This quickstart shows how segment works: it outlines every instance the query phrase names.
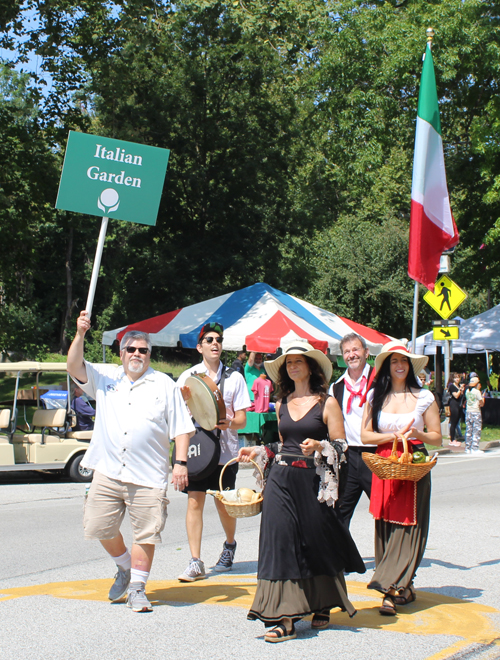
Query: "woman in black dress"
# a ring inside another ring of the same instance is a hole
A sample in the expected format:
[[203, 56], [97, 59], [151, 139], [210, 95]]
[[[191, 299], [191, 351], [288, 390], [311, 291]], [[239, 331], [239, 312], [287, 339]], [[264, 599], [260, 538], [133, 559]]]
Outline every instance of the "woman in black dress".
[[267, 373], [278, 386], [280, 399], [276, 406], [281, 443], [277, 447], [240, 448], [240, 461], [247, 461], [251, 458], [271, 466], [265, 490], [259, 544], [258, 585], [253, 604], [248, 615], [248, 619], [260, 619], [266, 627], [273, 627], [265, 636], [267, 642], [280, 642], [296, 637], [294, 623], [313, 613], [312, 628], [320, 629], [329, 626], [330, 608], [339, 607], [353, 617], [355, 610], [347, 597], [344, 572], [364, 573], [365, 567], [354, 542], [336, 507], [339, 467], [347, 448], [341, 410], [335, 399], [327, 395], [327, 386], [332, 373], [331, 362], [323, 353], [304, 342], [297, 341], [290, 345], [279, 358], [265, 363]]
[[450, 439], [449, 445], [459, 447], [461, 443], [455, 440], [455, 436], [457, 427], [460, 423], [463, 414], [464, 384], [460, 384], [461, 376], [457, 373], [452, 373], [450, 382], [448, 385], [448, 391], [451, 395], [449, 403], [450, 413], [450, 427], [449, 431]]

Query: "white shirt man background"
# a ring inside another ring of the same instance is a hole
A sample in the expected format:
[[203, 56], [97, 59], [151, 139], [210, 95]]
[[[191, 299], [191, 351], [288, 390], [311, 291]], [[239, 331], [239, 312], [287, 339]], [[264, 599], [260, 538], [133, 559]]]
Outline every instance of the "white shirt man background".
[[[251, 404], [245, 380], [241, 374], [232, 370], [227, 378], [223, 376], [224, 366], [220, 359], [222, 351], [223, 327], [218, 323], [207, 323], [202, 328], [199, 334], [197, 349], [203, 358], [201, 363], [187, 370], [178, 378], [177, 385], [188, 403], [191, 393], [189, 387], [185, 386], [186, 379], [193, 374], [202, 373], [207, 374], [218, 386], [222, 390], [226, 411], [226, 419], [220, 421], [216, 427], [220, 432], [221, 453], [218, 466], [214, 472], [204, 479], [190, 482], [185, 491], [188, 496], [188, 506], [186, 516], [186, 526], [191, 555], [191, 559], [187, 568], [179, 577], [180, 581], [189, 582], [206, 578], [204, 562], [200, 559], [203, 522], [203, 513], [207, 490], [219, 490], [219, 479], [223, 466], [231, 459], [236, 457], [239, 451], [238, 430], [246, 427], [246, 410]], [[221, 501], [214, 499], [226, 537], [220, 557], [214, 568], [218, 572], [229, 571], [232, 567], [236, 545], [235, 537], [236, 519], [230, 516]], [[223, 475], [223, 489], [234, 489], [238, 467], [237, 463], [227, 467]]]

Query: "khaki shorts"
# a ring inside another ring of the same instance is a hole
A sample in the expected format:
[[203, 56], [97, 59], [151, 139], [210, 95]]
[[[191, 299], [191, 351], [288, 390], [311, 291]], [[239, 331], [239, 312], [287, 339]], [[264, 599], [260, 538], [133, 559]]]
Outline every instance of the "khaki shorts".
[[110, 478], [96, 471], [85, 501], [84, 510], [84, 529], [85, 539], [100, 540], [109, 540], [118, 536], [120, 527], [126, 510], [128, 510], [133, 532], [133, 542], [139, 544], [154, 544], [161, 543], [161, 533], [166, 523], [168, 501], [166, 497], [166, 489], [151, 488], [123, 482]]

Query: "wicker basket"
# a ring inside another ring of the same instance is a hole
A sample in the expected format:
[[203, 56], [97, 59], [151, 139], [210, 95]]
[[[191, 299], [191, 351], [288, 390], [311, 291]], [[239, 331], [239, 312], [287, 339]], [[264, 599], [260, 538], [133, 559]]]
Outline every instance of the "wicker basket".
[[[365, 463], [374, 474], [381, 479], [405, 480], [417, 482], [427, 474], [436, 464], [436, 459], [430, 461], [425, 463], [401, 463], [392, 461], [390, 458], [367, 452], [362, 452], [362, 458]], [[407, 439], [403, 434], [403, 455], [409, 455]], [[392, 449], [391, 456], [397, 456], [397, 452], [398, 438], [395, 438]]]
[[[256, 502], [245, 503], [231, 502], [224, 500], [224, 492], [222, 489], [223, 475], [226, 468], [232, 463], [238, 460], [234, 458], [227, 462], [221, 471], [219, 485], [220, 491], [207, 491], [207, 493], [211, 494], [219, 500], [224, 505], [229, 516], [236, 518], [240, 518], [251, 517], [259, 514], [262, 509], [263, 496], [260, 492], [259, 497]], [[251, 461], [259, 471], [263, 479], [263, 474], [261, 468], [252, 459]]]

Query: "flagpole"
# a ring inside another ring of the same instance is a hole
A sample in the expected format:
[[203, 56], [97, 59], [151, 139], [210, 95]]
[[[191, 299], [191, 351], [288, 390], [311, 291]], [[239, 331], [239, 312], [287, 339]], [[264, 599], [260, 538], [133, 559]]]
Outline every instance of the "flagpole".
[[416, 353], [417, 324], [418, 318], [419, 294], [419, 284], [416, 280], [414, 283], [414, 294], [413, 311], [412, 334], [412, 352]]
[[[414, 286], [413, 316], [412, 323], [412, 351], [416, 354], [416, 343], [417, 333], [418, 317], [419, 295], [419, 284], [415, 279]], [[430, 48], [432, 47], [432, 40], [435, 33], [432, 28], [427, 28], [426, 32], [427, 38], [428, 43]]]

